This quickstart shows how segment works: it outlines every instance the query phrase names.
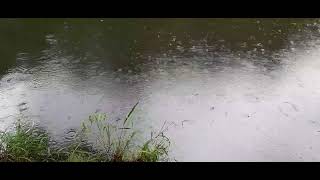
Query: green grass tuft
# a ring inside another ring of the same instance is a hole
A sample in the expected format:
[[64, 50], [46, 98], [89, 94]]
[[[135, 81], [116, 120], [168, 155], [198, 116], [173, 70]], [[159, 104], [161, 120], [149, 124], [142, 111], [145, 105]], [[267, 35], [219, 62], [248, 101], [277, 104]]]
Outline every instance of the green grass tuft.
[[11, 132], [2, 132], [0, 136], [1, 146], [1, 156], [3, 160], [10, 161], [23, 162], [44, 161], [48, 161], [48, 156], [49, 138], [47, 133], [43, 132], [40, 128], [31, 127], [27, 124], [23, 125], [20, 122], [16, 123], [15, 131]]

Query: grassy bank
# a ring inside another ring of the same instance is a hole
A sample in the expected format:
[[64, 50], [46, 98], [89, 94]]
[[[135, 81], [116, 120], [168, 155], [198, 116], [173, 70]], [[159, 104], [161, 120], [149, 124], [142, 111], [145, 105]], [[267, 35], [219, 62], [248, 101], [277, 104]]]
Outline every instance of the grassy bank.
[[143, 143], [137, 143], [137, 136], [140, 132], [133, 129], [133, 124], [130, 118], [135, 106], [123, 121], [112, 122], [108, 120], [107, 115], [102, 113], [91, 115], [88, 120], [82, 123], [82, 127], [77, 132], [68, 145], [57, 147], [51, 139], [48, 133], [37, 126], [33, 126], [27, 123], [22, 123], [18, 121], [15, 125], [15, 129], [7, 132], [1, 132], [0, 139], [0, 161], [4, 162], [147, 162], [168, 161], [168, 150], [170, 143], [169, 139], [164, 134], [163, 129], [153, 135]]

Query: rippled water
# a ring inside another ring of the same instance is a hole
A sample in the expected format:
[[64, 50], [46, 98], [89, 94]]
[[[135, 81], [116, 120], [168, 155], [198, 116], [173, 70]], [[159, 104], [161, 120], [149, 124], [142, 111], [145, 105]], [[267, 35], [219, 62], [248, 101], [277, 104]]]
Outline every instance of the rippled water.
[[56, 138], [64, 142], [68, 130], [79, 127], [80, 122], [95, 112], [107, 112], [111, 120], [122, 119], [136, 102], [140, 102], [134, 117], [137, 126], [147, 131], [160, 128], [164, 122], [171, 124], [168, 134], [172, 142], [171, 155], [179, 161], [320, 161], [320, 114], [318, 108], [320, 104], [320, 41], [319, 20], [311, 19], [1, 19], [0, 28], [0, 128], [4, 129], [16, 119], [22, 116], [36, 120]]

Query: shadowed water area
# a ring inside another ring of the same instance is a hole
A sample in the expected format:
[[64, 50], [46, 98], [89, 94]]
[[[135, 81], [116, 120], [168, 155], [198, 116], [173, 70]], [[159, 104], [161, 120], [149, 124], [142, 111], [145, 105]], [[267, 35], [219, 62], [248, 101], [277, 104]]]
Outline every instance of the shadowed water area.
[[320, 161], [320, 32], [318, 19], [0, 19], [0, 128], [5, 130], [15, 119], [23, 117], [38, 121], [41, 126], [60, 142], [67, 141], [70, 132], [79, 127], [81, 122], [91, 114], [97, 112], [107, 112], [110, 120], [115, 121], [123, 119], [134, 105], [139, 102], [133, 117], [136, 126], [147, 132], [154, 129], [160, 129], [164, 122], [170, 125], [167, 134], [172, 143], [170, 154], [178, 161]]

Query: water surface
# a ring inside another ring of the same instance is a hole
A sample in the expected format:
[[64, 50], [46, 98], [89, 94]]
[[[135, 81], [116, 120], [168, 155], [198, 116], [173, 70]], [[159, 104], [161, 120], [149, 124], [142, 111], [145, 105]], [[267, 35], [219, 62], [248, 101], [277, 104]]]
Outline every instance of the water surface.
[[94, 112], [107, 112], [111, 121], [124, 118], [136, 101], [140, 102], [134, 117], [136, 125], [147, 132], [161, 127], [164, 122], [170, 125], [168, 135], [172, 142], [171, 155], [179, 161], [320, 161], [320, 114], [318, 108], [320, 104], [320, 35], [318, 19], [0, 19], [0, 128], [4, 129], [17, 118], [26, 117], [37, 121], [59, 141], [64, 141], [70, 129], [78, 128], [81, 122]]

